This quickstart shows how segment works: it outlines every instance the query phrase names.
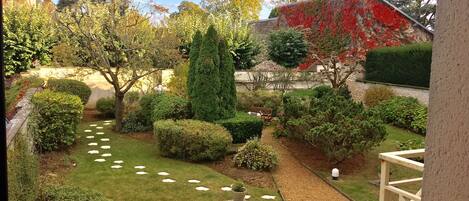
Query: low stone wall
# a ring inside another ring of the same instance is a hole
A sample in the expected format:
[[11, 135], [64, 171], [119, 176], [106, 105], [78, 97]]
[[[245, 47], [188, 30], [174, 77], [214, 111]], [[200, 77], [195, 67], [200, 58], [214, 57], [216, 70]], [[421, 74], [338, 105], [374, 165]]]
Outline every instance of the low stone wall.
[[428, 106], [429, 100], [429, 90], [427, 89], [415, 87], [406, 86], [402, 86], [389, 84], [383, 84], [360, 81], [357, 81], [351, 80], [347, 83], [352, 94], [352, 97], [357, 101], [362, 101], [364, 100], [364, 96], [367, 89], [373, 86], [386, 86], [390, 88], [394, 91], [396, 95], [400, 96], [413, 97], [417, 99], [422, 103]]

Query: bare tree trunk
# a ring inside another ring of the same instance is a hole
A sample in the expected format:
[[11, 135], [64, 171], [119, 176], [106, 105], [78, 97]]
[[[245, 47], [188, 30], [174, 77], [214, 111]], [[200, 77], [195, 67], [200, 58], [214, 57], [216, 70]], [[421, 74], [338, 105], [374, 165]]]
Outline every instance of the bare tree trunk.
[[115, 128], [116, 131], [121, 131], [124, 114], [124, 96], [125, 94], [121, 92], [116, 92], [115, 97], [115, 117], [116, 121]]

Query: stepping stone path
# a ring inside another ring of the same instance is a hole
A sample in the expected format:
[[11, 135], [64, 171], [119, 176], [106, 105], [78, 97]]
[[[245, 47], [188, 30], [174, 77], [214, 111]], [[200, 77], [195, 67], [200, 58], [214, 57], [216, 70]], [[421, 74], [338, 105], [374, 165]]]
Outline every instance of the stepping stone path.
[[198, 191], [206, 191], [211, 190], [209, 188], [201, 186], [194, 188]]
[[149, 173], [142, 171], [140, 171], [135, 173], [138, 175], [146, 175]]
[[88, 126], [92, 127], [96, 127], [98, 125], [96, 124], [92, 124]]
[[121, 164], [125, 162], [121, 160], [117, 160], [112, 163], [118, 164]]
[[99, 151], [97, 150], [91, 150], [87, 152], [90, 154], [99, 154]]
[[227, 192], [228, 191], [232, 191], [232, 188], [230, 187], [222, 187], [221, 190]]
[[166, 176], [171, 175], [169, 173], [165, 172], [158, 172], [157, 174], [161, 176]]
[[96, 129], [103, 129], [103, 127], [96, 127]]
[[107, 160], [103, 159], [96, 159], [93, 161], [98, 162], [105, 162]]
[[97, 146], [99, 144], [94, 142], [92, 143], [87, 144], [90, 146]]
[[87, 139], [94, 139], [96, 137], [94, 136], [86, 136]]
[[108, 145], [104, 145], [106, 146], [102, 146], [99, 148], [104, 149], [110, 149], [112, 147]]
[[93, 131], [91, 130], [84, 130], [85, 133], [91, 133]]
[[119, 169], [123, 167], [120, 165], [114, 165], [110, 167], [113, 169]]
[[167, 183], [172, 183], [177, 182], [175, 180], [171, 179], [163, 179], [162, 182]]
[[97, 132], [96, 135], [104, 135], [104, 132]]
[[102, 140], [100, 141], [107, 142], [111, 140], [108, 138], [103, 138], [99, 140]]
[[188, 180], [188, 183], [200, 183], [200, 181], [198, 180]]
[[133, 168], [138, 169], [145, 169], [145, 166], [136, 166]]
[[110, 153], [106, 153], [101, 155], [103, 157], [110, 157], [113, 155]]

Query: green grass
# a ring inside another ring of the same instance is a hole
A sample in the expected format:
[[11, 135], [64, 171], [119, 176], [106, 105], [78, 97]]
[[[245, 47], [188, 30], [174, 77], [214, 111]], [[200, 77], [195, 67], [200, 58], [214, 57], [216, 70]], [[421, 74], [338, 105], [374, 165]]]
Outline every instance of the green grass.
[[[160, 157], [157, 149], [154, 143], [141, 140], [137, 140], [125, 135], [112, 132], [109, 127], [104, 126], [105, 135], [96, 135], [97, 139], [92, 140], [84, 138], [87, 134], [83, 133], [83, 129], [97, 130], [87, 126], [91, 123], [80, 125], [78, 136], [77, 145], [70, 151], [70, 158], [76, 162], [77, 166], [64, 176], [65, 183], [95, 190], [103, 193], [107, 197], [117, 201], [123, 201], [136, 200], [140, 201], [153, 200], [165, 201], [184, 200], [198, 201], [215, 200], [226, 200], [231, 199], [231, 193], [221, 191], [220, 188], [232, 184], [235, 180], [219, 173], [204, 165], [191, 163]], [[89, 150], [94, 149], [100, 150], [101, 154], [107, 152], [98, 148], [102, 145], [110, 145], [111, 149], [108, 152], [112, 153], [112, 157], [106, 158], [107, 161], [103, 163], [94, 162], [94, 159], [99, 158], [99, 155], [91, 155], [87, 153]], [[253, 197], [249, 200], [261, 200], [260, 197], [265, 194], [274, 195], [278, 196], [275, 189], [265, 189], [248, 186], [248, 193]], [[113, 160], [124, 160], [123, 169], [110, 169]], [[137, 170], [133, 167], [138, 165], [143, 165], [147, 168], [143, 170], [149, 173], [148, 175], [136, 175]], [[210, 191], [203, 192], [194, 190], [198, 186], [204, 186], [210, 188]], [[164, 183], [160, 181], [165, 178], [175, 179], [177, 183]], [[161, 171], [166, 171], [172, 175], [165, 177], [156, 175]], [[196, 179], [202, 182], [199, 184], [190, 184], [186, 181], [190, 179]], [[90, 142], [99, 142], [99, 147], [91, 147], [87, 145]], [[98, 138], [110, 138], [110, 142], [100, 142]], [[102, 126], [102, 121], [97, 123]]]
[[[420, 135], [401, 129], [387, 125], [388, 136], [386, 140], [378, 147], [366, 154], [366, 159], [364, 167], [355, 172], [351, 175], [343, 175], [339, 181], [334, 181], [330, 180], [331, 183], [353, 199], [357, 201], [374, 201], [378, 200], [379, 192], [379, 187], [372, 184], [369, 182], [379, 179], [378, 175], [380, 170], [380, 161], [378, 158], [379, 153], [385, 152], [396, 151], [398, 150], [398, 141], [403, 142], [409, 140], [423, 141], [424, 137]], [[412, 178], [421, 177], [423, 173], [400, 166], [392, 165], [391, 168], [391, 180], [407, 178], [407, 179]], [[401, 186], [399, 186], [407, 190], [415, 191], [416, 192], [421, 185], [417, 183]], [[328, 178], [331, 172], [317, 172], [321, 175]]]

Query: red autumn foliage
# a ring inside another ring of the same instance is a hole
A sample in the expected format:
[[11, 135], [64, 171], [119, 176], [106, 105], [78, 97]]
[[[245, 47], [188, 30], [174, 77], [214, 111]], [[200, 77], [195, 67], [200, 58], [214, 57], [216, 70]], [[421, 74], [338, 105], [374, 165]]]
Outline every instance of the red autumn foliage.
[[[335, 34], [343, 35], [344, 33], [350, 40], [349, 47], [338, 54], [348, 58], [352, 57], [358, 60], [363, 60], [368, 50], [379, 47], [388, 46], [396, 46], [414, 41], [416, 37], [412, 31], [406, 31], [412, 27], [407, 18], [391, 7], [378, 0], [313, 0], [284, 6], [279, 8], [279, 23], [286, 22], [289, 27], [299, 27], [305, 29], [305, 34], [310, 30], [320, 33], [313, 34], [315, 37], [308, 37], [311, 44], [315, 42], [315, 38], [325, 36], [331, 33], [335, 38]], [[311, 59], [306, 59], [306, 62], [298, 67], [301, 69], [308, 68], [312, 63]], [[313, 44], [311, 51], [319, 55], [320, 49], [314, 49], [315, 45]], [[326, 30], [328, 34], [323, 34]]]

